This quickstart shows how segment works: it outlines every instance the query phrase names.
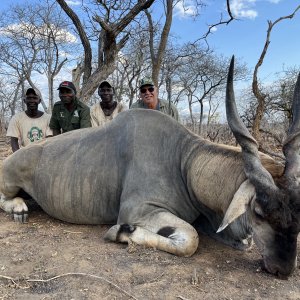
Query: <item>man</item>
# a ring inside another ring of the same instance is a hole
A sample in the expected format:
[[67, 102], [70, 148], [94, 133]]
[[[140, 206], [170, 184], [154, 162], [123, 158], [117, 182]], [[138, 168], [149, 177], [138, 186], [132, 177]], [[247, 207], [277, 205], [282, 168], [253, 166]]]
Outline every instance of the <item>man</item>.
[[57, 102], [54, 105], [50, 122], [50, 127], [53, 131], [54, 136], [59, 134], [77, 129], [91, 127], [90, 116], [90, 111], [89, 107], [82, 102], [77, 99], [76, 94], [76, 89], [73, 83], [68, 81], [64, 81], [58, 86], [59, 94], [59, 98], [62, 100]]
[[130, 109], [134, 108], [138, 108], [153, 109], [161, 111], [161, 112], [170, 116], [175, 119], [175, 120], [180, 121], [178, 112], [176, 107], [171, 102], [169, 105], [169, 102], [158, 98], [158, 90], [151, 79], [149, 78], [145, 78], [140, 81], [139, 91], [140, 89], [140, 96], [141, 100], [139, 100], [131, 105]]
[[11, 146], [13, 153], [19, 149], [37, 141], [44, 139], [49, 136], [52, 136], [52, 132], [49, 126], [51, 116], [37, 109], [41, 101], [41, 97], [38, 91], [32, 88], [28, 88], [26, 91], [25, 96], [23, 100], [26, 105], [26, 110], [13, 116], [9, 124], [7, 132], [7, 136], [11, 138]]
[[91, 107], [91, 121], [92, 127], [101, 126], [108, 122], [117, 116], [121, 111], [125, 110], [125, 106], [121, 103], [114, 100], [114, 93], [115, 95], [114, 87], [111, 86], [109, 82], [103, 81], [98, 88], [98, 94], [101, 99], [100, 103], [97, 103]]

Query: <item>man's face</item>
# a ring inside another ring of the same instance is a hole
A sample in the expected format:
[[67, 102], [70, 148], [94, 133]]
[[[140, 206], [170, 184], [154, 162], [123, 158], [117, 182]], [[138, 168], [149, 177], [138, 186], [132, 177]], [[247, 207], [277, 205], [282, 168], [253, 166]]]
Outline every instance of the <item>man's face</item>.
[[26, 105], [28, 110], [37, 110], [38, 108], [39, 103], [41, 102], [40, 97], [36, 95], [33, 93], [28, 93], [25, 98], [24, 101]]
[[102, 102], [108, 103], [113, 101], [114, 91], [112, 87], [107, 86], [103, 86], [100, 88], [99, 86], [98, 93], [101, 98]]
[[62, 87], [62, 88], [59, 89], [59, 97], [63, 103], [64, 104], [70, 104], [74, 101], [75, 97], [75, 92], [71, 89]]
[[140, 88], [140, 96], [143, 102], [150, 108], [155, 108], [156, 104], [157, 106], [158, 98], [158, 94], [157, 89], [155, 86], [149, 85], [145, 85]]

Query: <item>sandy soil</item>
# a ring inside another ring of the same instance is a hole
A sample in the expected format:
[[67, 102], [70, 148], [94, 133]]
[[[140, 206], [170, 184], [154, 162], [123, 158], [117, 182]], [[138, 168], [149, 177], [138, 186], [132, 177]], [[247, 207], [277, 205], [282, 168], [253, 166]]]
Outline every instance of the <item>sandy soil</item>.
[[262, 271], [260, 267], [260, 257], [255, 246], [251, 251], [243, 252], [229, 248], [205, 236], [200, 236], [200, 245], [198, 251], [190, 258], [177, 257], [154, 249], [146, 249], [140, 246], [119, 244], [106, 242], [102, 239], [109, 226], [97, 226], [75, 225], [69, 224], [53, 219], [40, 210], [31, 213], [29, 223], [25, 224], [14, 223], [9, 215], [0, 211], [0, 299], [171, 299], [300, 299], [300, 268], [287, 280], [280, 280]]
[[[260, 267], [260, 256], [255, 246], [251, 250], [244, 252], [232, 249], [200, 234], [200, 243], [197, 252], [190, 258], [179, 257], [153, 249], [148, 249], [135, 245], [126, 245], [106, 242], [102, 239], [109, 226], [93, 226], [68, 224], [51, 218], [42, 211], [38, 210], [31, 212], [29, 222], [25, 224], [17, 224], [4, 212], [0, 210], [0, 299], [23, 299], [27, 300], [44, 299], [65, 299], [69, 300], [94, 299], [163, 299], [167, 300], [176, 299], [186, 300], [199, 299], [300, 299], [300, 271], [299, 267], [288, 280], [281, 280], [263, 271]], [[300, 249], [300, 242], [298, 238], [298, 249]], [[300, 262], [298, 257], [298, 266]]]

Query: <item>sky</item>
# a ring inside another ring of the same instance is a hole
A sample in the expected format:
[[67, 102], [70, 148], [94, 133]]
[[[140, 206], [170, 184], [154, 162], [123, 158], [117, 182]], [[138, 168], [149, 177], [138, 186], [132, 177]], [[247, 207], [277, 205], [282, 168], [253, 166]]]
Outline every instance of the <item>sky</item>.
[[[230, 0], [233, 15], [240, 20], [231, 22], [229, 25], [221, 25], [208, 38], [209, 45], [214, 48], [217, 53], [222, 54], [228, 57], [234, 55], [242, 60], [252, 70], [257, 62], [262, 51], [266, 38], [268, 24], [268, 20], [273, 22], [279, 18], [285, 16], [290, 15], [300, 3], [300, 1], [292, 0]], [[299, 37], [300, 29], [300, 9], [293, 19], [286, 19], [276, 24], [273, 28], [270, 38], [271, 42], [265, 60], [260, 70], [261, 79], [266, 79], [273, 76], [276, 72], [280, 72], [284, 67], [300, 65], [300, 41]], [[174, 15], [171, 31], [173, 35], [177, 37], [179, 42], [194, 41], [203, 35], [207, 29], [207, 24], [212, 24], [217, 22], [220, 18], [221, 14], [226, 18], [226, 0], [205, 0], [206, 6], [201, 10], [200, 16], [193, 20], [195, 0], [184, 0], [185, 10], [180, 2], [176, 8]], [[25, 0], [0, 0], [0, 11], [6, 10], [11, 3], [25, 3]], [[159, 12], [162, 8], [160, 4], [162, 0], [156, 0], [153, 9]], [[72, 0], [67, 3], [74, 8], [81, 3], [81, 0]], [[28, 2], [35, 2], [38, 0], [32, 0]]]
[[[279, 18], [292, 14], [298, 5], [300, 5], [300, 1], [296, 0], [230, 0], [231, 6], [233, 16], [238, 19], [227, 25], [218, 26], [216, 29], [208, 38], [209, 45], [219, 54], [229, 57], [234, 55], [247, 65], [250, 70], [253, 70], [261, 54], [266, 38], [268, 24], [268, 20], [274, 22]], [[276, 24], [273, 28], [270, 39], [271, 42], [263, 64], [260, 69], [258, 74], [259, 78], [264, 82], [272, 81], [275, 75], [287, 67], [300, 66], [300, 8], [293, 19], [286, 19]], [[212, 24], [219, 21], [221, 14], [227, 19], [226, 6], [226, 0], [205, 0], [206, 6], [201, 10], [200, 14], [197, 18], [193, 18], [195, 0], [184, 0], [185, 8], [179, 3], [175, 9], [171, 33], [178, 38], [178, 42], [183, 42], [194, 41], [199, 38], [206, 32], [208, 24]], [[0, 11], [4, 11], [11, 3], [26, 3], [26, 0], [0, 0]], [[157, 0], [152, 9], [159, 15], [162, 11], [161, 0]], [[74, 10], [82, 0], [66, 1]], [[38, 0], [32, 0], [28, 2], [35, 2]]]
[[[274, 22], [279, 18], [292, 14], [298, 5], [300, 5], [300, 1], [290, 0], [232, 0], [231, 5], [232, 13], [239, 20], [231, 22], [229, 25], [221, 25], [208, 38], [209, 45], [214, 48], [216, 52], [224, 55], [230, 58], [233, 54], [247, 64], [250, 70], [253, 70], [262, 52], [266, 39], [268, 25], [268, 21]], [[259, 77], [263, 80], [271, 80], [276, 73], [282, 71], [284, 67], [295, 66], [300, 66], [300, 41], [299, 37], [300, 31], [300, 9], [295, 15], [293, 19], [286, 19], [279, 22], [273, 27], [270, 38], [270, 44], [264, 62], [259, 71]], [[207, 24], [213, 24], [219, 20], [222, 12], [226, 18], [225, 1], [215, 0], [217, 1], [207, 1], [207, 5], [202, 11], [202, 16], [195, 21], [179, 13], [176, 18], [172, 31], [182, 38], [191, 40], [202, 36], [207, 31]]]

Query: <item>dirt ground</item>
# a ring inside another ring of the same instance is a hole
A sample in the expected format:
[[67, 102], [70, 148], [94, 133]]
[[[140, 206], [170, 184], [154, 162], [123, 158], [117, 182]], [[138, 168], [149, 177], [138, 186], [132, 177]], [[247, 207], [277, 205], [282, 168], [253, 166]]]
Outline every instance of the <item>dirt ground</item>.
[[[109, 226], [102, 226], [73, 225], [51, 218], [42, 211], [38, 210], [30, 213], [30, 218], [28, 224], [16, 224], [7, 213], [0, 211], [0, 299], [23, 299], [27, 300], [54, 299], [60, 300], [103, 299], [111, 300], [134, 299], [161, 299], [168, 300], [179, 299], [183, 300], [202, 299], [300, 299], [300, 270], [299, 266], [289, 280], [281, 280], [263, 271], [260, 266], [260, 256], [255, 246], [251, 250], [244, 252], [232, 249], [200, 234], [200, 241], [198, 250], [192, 257], [188, 258], [177, 257], [167, 253], [135, 245], [128, 245], [105, 242], [103, 237]], [[300, 249], [300, 240], [298, 240], [298, 249]], [[298, 257], [298, 267], [300, 262]]]

